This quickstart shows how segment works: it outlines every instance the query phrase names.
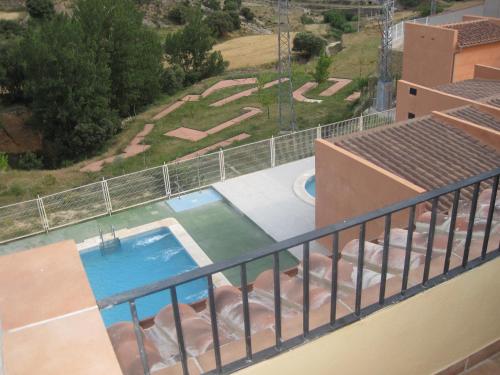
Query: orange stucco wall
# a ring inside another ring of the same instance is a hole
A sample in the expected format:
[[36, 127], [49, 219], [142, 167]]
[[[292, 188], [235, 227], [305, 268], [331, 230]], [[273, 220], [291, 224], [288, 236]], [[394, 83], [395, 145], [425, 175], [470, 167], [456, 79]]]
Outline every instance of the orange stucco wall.
[[485, 65], [476, 64], [474, 68], [474, 78], [479, 79], [483, 79], [500, 80], [500, 67], [485, 66]]
[[500, 68], [500, 42], [465, 48], [456, 53], [453, 74], [453, 82], [455, 82], [474, 78], [474, 70], [476, 64], [480, 64]]
[[[400, 80], [397, 87], [397, 96], [396, 121], [402, 121], [408, 119], [408, 113], [413, 113], [417, 117], [428, 115], [433, 111], [440, 111], [458, 107], [471, 103], [470, 100], [465, 99], [451, 95], [409, 82]], [[410, 88], [417, 88], [417, 95], [410, 95]]]
[[[415, 196], [425, 191], [425, 190], [347, 151], [325, 140], [316, 140], [316, 224], [317, 228], [336, 223]], [[376, 238], [383, 230], [383, 220], [377, 220], [370, 223], [366, 229], [366, 239]], [[340, 236], [340, 248], [351, 239], [358, 238], [359, 227], [352, 230], [343, 231]], [[404, 211], [392, 217], [393, 226], [406, 226], [408, 221], [408, 213]], [[331, 238], [326, 238], [321, 241], [324, 246], [331, 249]]]
[[405, 32], [403, 66], [402, 79], [426, 86], [434, 86], [451, 82], [453, 75], [454, 53], [457, 40], [457, 31], [433, 26], [405, 23]]

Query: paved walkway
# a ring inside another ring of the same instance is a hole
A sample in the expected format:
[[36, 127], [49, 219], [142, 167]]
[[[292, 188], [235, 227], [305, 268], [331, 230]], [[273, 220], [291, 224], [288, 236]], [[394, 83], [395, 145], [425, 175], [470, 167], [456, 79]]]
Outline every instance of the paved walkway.
[[[221, 194], [234, 206], [242, 212], [277, 242], [313, 230], [315, 226], [315, 210], [313, 206], [302, 201], [293, 191], [293, 187], [295, 180], [305, 173], [314, 169], [315, 161], [313, 156], [302, 160], [286, 164], [278, 167], [257, 172], [214, 184], [214, 188]], [[290, 252], [300, 259], [302, 258], [302, 249], [294, 249]], [[320, 250], [316, 244], [312, 244], [311, 249]]]

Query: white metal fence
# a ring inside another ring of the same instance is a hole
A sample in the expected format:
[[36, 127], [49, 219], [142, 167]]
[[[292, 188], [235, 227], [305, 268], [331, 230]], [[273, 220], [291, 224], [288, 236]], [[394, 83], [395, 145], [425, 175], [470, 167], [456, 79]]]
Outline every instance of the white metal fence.
[[395, 109], [346, 120], [227, 149], [193, 158], [174, 162], [128, 174], [107, 179], [83, 186], [31, 200], [6, 206], [0, 207], [0, 244], [9, 241], [59, 228], [158, 200], [168, 198], [209, 186], [216, 182], [280, 165], [314, 155], [314, 140], [318, 138], [332, 138], [393, 123], [395, 119]]

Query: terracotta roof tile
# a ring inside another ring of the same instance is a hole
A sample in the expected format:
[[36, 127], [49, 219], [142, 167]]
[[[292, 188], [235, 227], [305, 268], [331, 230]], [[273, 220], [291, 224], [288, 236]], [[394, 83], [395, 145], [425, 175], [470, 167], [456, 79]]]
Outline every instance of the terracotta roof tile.
[[[356, 134], [334, 141], [335, 144], [405, 179], [427, 190], [432, 190], [495, 168], [500, 164], [500, 154], [460, 130], [437, 121], [429, 116], [414, 121], [403, 123], [399, 123], [392, 126]], [[451, 202], [451, 197], [446, 197], [442, 200], [441, 209], [447, 208]], [[470, 198], [470, 190], [463, 192], [463, 198]]]
[[467, 106], [448, 111], [447, 114], [451, 115], [451, 116], [465, 120], [481, 126], [487, 127], [496, 131], [500, 131], [500, 119], [495, 117], [489, 113], [482, 111], [478, 108], [471, 106]]
[[488, 20], [476, 20], [474, 21], [464, 22], [442, 26], [446, 28], [458, 30], [458, 45], [461, 47], [466, 47], [483, 44], [492, 43], [500, 41], [500, 26]]
[[490, 99], [487, 103], [490, 105], [500, 108], [500, 98], [492, 98], [494, 99]]
[[475, 79], [466, 80], [442, 85], [436, 87], [437, 90], [450, 94], [473, 100], [483, 99], [489, 97], [496, 95], [500, 95], [500, 81], [492, 80]]

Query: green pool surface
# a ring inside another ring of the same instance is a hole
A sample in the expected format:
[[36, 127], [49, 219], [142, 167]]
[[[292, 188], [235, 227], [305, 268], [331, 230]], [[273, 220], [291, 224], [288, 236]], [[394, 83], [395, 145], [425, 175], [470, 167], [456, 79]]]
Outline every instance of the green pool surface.
[[[47, 234], [37, 235], [0, 246], [0, 255], [41, 246], [65, 240], [73, 240], [78, 243], [84, 240], [98, 235], [98, 227], [101, 227], [104, 233], [110, 232], [112, 224], [116, 229], [131, 228], [170, 217], [175, 217], [214, 263], [236, 257], [273, 243], [272, 239], [248, 218], [236, 210], [225, 201], [212, 202], [197, 208], [177, 213], [168, 207], [165, 200], [147, 205], [130, 209], [104, 217], [52, 231]], [[253, 281], [259, 273], [272, 267], [272, 258], [268, 257], [249, 263], [247, 269], [249, 282]], [[280, 269], [287, 269], [297, 264], [296, 258], [286, 251], [280, 257]], [[233, 285], [240, 285], [240, 271], [237, 267], [223, 272]]]

